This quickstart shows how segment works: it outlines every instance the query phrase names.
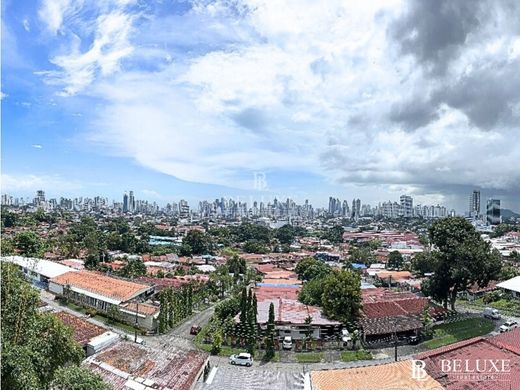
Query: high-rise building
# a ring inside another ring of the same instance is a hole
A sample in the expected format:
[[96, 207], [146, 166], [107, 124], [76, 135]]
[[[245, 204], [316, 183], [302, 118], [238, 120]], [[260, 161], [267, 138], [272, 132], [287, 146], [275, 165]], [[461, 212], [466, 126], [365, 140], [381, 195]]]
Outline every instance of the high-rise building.
[[411, 196], [405, 195], [401, 195], [400, 198], [400, 210], [399, 215], [406, 218], [409, 218], [413, 216], [413, 199]]
[[187, 201], [182, 199], [179, 203], [179, 214], [180, 218], [188, 218], [190, 213], [190, 209]]
[[133, 212], [135, 211], [135, 207], [136, 207], [134, 195], [133, 191], [129, 191], [128, 207], [128, 211]]
[[123, 212], [126, 213], [128, 212], [129, 208], [129, 199], [128, 194], [125, 193], [123, 197]]
[[480, 191], [474, 190], [470, 196], [469, 201], [469, 216], [472, 217], [478, 217], [480, 214]]
[[488, 199], [487, 204], [486, 210], [487, 222], [488, 224], [493, 225], [499, 224], [501, 221], [500, 200], [498, 199]]

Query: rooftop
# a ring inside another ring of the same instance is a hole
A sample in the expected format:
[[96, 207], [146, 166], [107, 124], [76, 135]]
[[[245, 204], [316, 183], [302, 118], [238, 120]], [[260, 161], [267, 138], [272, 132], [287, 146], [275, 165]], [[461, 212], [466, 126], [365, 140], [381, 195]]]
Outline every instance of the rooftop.
[[81, 293], [91, 293], [117, 301], [122, 302], [127, 301], [143, 293], [152, 288], [148, 285], [142, 284], [126, 280], [110, 277], [99, 273], [88, 271], [79, 271], [75, 272], [68, 272], [50, 280], [53, 282], [62, 286], [69, 285], [72, 290]]
[[64, 324], [72, 328], [74, 340], [81, 345], [85, 345], [93, 338], [102, 334], [108, 330], [103, 328], [78, 317], [63, 311], [62, 311], [55, 314]]
[[497, 287], [512, 291], [519, 293], [520, 293], [520, 276], [517, 276], [513, 278], [502, 282], [496, 285]]
[[254, 288], [254, 292], [259, 302], [265, 300], [271, 300], [281, 298], [285, 299], [298, 300], [298, 294], [300, 290], [299, 286], [281, 287], [269, 285], [267, 286], [259, 286]]
[[[520, 389], [520, 328], [506, 334], [487, 338], [477, 337], [436, 349], [417, 355], [417, 359], [423, 360], [426, 364], [425, 368], [429, 374], [441, 383], [446, 389], [450, 390], [471, 388], [477, 390], [499, 390]], [[468, 387], [469, 382], [459, 375], [442, 371], [442, 361], [456, 359], [465, 361], [469, 371], [475, 368], [478, 360], [481, 371], [486, 369], [483, 360], [507, 360], [511, 372], [501, 373], [493, 372], [493, 380], [488, 379], [489, 373], [478, 378], [471, 380], [471, 387]]]
[[409, 360], [393, 363], [373, 366], [354, 368], [333, 370], [313, 371], [311, 373], [312, 390], [319, 390], [367, 389], [390, 390], [400, 389], [415, 390], [440, 390], [443, 386], [429, 375], [420, 381], [413, 379], [411, 375], [413, 362]]
[[44, 276], [48, 278], [53, 278], [61, 275], [66, 273], [76, 271], [75, 269], [65, 265], [55, 262], [43, 259], [35, 258], [30, 258], [19, 256], [5, 256], [0, 258], [3, 261], [9, 262], [30, 270], [36, 273]]
[[279, 324], [305, 324], [305, 319], [310, 316], [312, 317], [312, 325], [340, 325], [340, 322], [330, 320], [322, 315], [321, 309], [318, 307], [305, 305], [297, 300], [283, 299], [271, 299], [271, 300], [258, 301], [258, 316], [257, 314], [258, 323], [263, 324], [268, 323], [268, 317], [270, 304], [273, 303], [275, 311], [275, 322]]
[[[150, 389], [165, 390], [189, 390], [203, 367], [208, 357], [206, 353], [190, 350], [190, 351], [174, 348], [158, 349], [129, 342], [121, 342], [93, 356], [84, 361], [83, 365], [87, 368], [100, 374], [106, 382], [110, 383], [115, 390], [121, 390], [130, 388], [146, 390]], [[142, 386], [130, 387], [136, 384], [140, 384]]]

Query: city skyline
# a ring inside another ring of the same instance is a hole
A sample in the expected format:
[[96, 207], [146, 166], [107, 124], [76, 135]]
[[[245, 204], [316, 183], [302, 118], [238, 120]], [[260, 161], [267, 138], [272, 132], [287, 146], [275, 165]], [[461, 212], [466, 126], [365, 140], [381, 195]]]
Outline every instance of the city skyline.
[[[315, 216], [314, 211], [333, 217], [342, 217], [356, 219], [360, 217], [381, 216], [388, 218], [396, 218], [401, 217], [408, 218], [415, 217], [434, 218], [452, 216], [457, 214], [456, 210], [439, 204], [428, 204], [414, 203], [414, 198], [403, 193], [399, 198], [399, 202], [390, 200], [379, 201], [375, 204], [365, 203], [360, 199], [353, 198], [351, 205], [347, 199], [341, 199], [329, 196], [327, 206], [314, 205], [307, 199], [303, 202], [296, 201], [290, 197], [284, 198], [258, 198], [222, 197], [214, 199], [206, 199], [193, 202], [183, 199], [171, 199], [163, 203], [136, 197], [133, 190], [124, 192], [121, 200], [113, 199], [100, 195], [91, 198], [87, 196], [69, 198], [61, 196], [57, 197], [47, 197], [44, 190], [38, 190], [35, 197], [17, 197], [7, 194], [2, 194], [1, 205], [18, 207], [29, 206], [41, 208], [48, 211], [58, 208], [78, 211], [103, 208], [117, 210], [125, 214], [132, 214], [145, 212], [188, 215], [193, 212], [203, 217], [210, 217], [217, 209], [221, 209], [223, 215], [226, 208], [240, 210], [239, 214], [245, 216], [267, 216], [276, 217], [276, 209], [284, 210], [280, 217], [287, 217], [298, 211], [297, 215], [304, 214], [311, 218]], [[459, 214], [477, 220], [486, 220], [484, 213], [475, 212], [472, 200], [479, 191], [473, 191], [470, 197], [470, 204], [468, 209]], [[495, 217], [493, 224], [500, 222], [500, 199], [488, 198], [487, 217], [487, 222], [491, 222], [490, 217], [489, 204], [497, 204]], [[266, 211], [272, 207], [271, 213]], [[266, 212], [261, 212], [264, 207]]]
[[[329, 195], [343, 199], [359, 198], [371, 204], [409, 194], [420, 203], [443, 204], [460, 212], [468, 209], [468, 196], [475, 188], [482, 192], [482, 206], [487, 198], [500, 198], [502, 207], [520, 211], [520, 172], [513, 162], [520, 161], [520, 146], [515, 140], [520, 106], [518, 69], [520, 52], [514, 28], [517, 22], [505, 1], [482, 4], [444, 2], [438, 8], [422, 2], [393, 1], [314, 4], [242, 1], [234, 3], [218, 2], [138, 3], [122, 1], [95, 2], [4, 1], [2, 31], [2, 193], [30, 196], [38, 189], [68, 196], [104, 194], [114, 199], [131, 186], [137, 195], [160, 202], [182, 198], [194, 201], [223, 197], [291, 198], [325, 207]], [[255, 177], [265, 178], [259, 187]]]

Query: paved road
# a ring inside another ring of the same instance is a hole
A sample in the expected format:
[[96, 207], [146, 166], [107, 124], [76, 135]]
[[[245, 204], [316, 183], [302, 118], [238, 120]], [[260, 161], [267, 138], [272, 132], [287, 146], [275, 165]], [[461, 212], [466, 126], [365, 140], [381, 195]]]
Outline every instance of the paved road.
[[179, 347], [187, 349], [196, 349], [193, 340], [195, 336], [190, 334], [191, 325], [196, 324], [202, 327], [209, 321], [214, 311], [214, 305], [200, 312], [195, 314], [166, 334], [153, 336], [143, 336], [143, 338], [147, 344], [160, 348]]

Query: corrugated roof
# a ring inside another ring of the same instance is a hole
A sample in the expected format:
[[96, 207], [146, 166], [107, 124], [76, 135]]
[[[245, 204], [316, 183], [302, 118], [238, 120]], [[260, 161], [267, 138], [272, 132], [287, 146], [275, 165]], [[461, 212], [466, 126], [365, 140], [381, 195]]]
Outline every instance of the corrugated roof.
[[53, 278], [69, 272], [76, 272], [77, 270], [71, 267], [55, 262], [43, 259], [35, 258], [28, 258], [20, 256], [6, 256], [1, 258], [2, 261], [13, 263], [30, 270], [36, 273], [44, 276], [48, 278]]

